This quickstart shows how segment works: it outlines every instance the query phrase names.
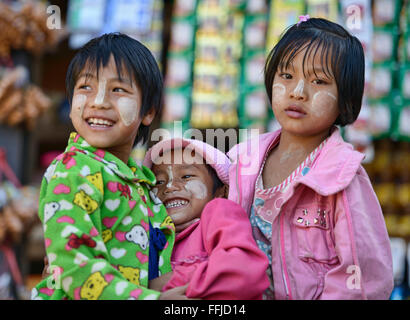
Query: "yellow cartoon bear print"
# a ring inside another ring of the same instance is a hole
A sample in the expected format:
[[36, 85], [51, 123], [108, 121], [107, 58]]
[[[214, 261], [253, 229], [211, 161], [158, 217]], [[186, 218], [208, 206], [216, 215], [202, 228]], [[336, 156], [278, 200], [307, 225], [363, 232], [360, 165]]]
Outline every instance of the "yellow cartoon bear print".
[[[164, 220], [160, 225], [161, 230], [163, 228], [168, 228], [166, 229], [171, 230], [175, 231], [175, 226], [170, 216], [167, 216]], [[164, 231], [166, 231], [165, 229]]]
[[113, 235], [112, 230], [108, 229], [107, 229], [102, 232], [102, 234], [103, 242], [105, 243], [112, 239], [113, 237]]
[[86, 280], [81, 288], [80, 293], [80, 297], [83, 299], [91, 300], [95, 300], [99, 299], [104, 289], [108, 284], [102, 275], [100, 271], [95, 273], [91, 274], [91, 276]]
[[86, 179], [91, 183], [100, 191], [102, 195], [104, 194], [103, 183], [102, 174], [99, 172], [97, 172], [97, 173], [86, 176]]
[[138, 285], [140, 285], [139, 279], [140, 275], [140, 270], [139, 268], [135, 268], [129, 267], [118, 266], [119, 271], [120, 271], [125, 278], [132, 283]]
[[74, 204], [75, 204], [83, 209], [89, 214], [93, 213], [98, 207], [98, 203], [82, 190], [81, 190], [75, 194], [74, 200]]

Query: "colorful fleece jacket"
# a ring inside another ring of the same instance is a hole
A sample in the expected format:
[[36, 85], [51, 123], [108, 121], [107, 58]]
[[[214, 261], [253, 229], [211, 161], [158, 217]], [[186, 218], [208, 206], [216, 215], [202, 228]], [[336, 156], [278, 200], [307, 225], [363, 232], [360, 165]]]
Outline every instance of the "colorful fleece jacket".
[[106, 151], [92, 147], [76, 133], [71, 133], [66, 151], [55, 159], [46, 171], [41, 185], [39, 209], [39, 215], [44, 227], [45, 244], [52, 275], [42, 281], [33, 290], [31, 299], [158, 299], [160, 292], [148, 289], [148, 273], [150, 225], [162, 231], [166, 239], [165, 246], [158, 254], [159, 273], [164, 274], [171, 271], [170, 259], [175, 237], [175, 228], [163, 205], [150, 189], [155, 183], [155, 176], [147, 167], [138, 167], [130, 157], [127, 165], [110, 153]]

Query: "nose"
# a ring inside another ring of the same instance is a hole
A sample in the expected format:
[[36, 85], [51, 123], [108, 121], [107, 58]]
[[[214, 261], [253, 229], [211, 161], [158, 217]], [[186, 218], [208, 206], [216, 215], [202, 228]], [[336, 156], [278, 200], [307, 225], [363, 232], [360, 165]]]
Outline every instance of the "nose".
[[300, 79], [293, 91], [290, 92], [290, 97], [299, 101], [301, 101], [306, 100], [307, 96], [306, 97], [306, 92], [304, 86], [304, 81]]
[[169, 194], [180, 190], [179, 184], [174, 182], [169, 182], [165, 185], [163, 193], [165, 194]]
[[99, 81], [97, 96], [96, 94], [93, 104], [94, 107], [99, 108], [103, 108], [105, 109], [110, 108], [110, 104], [109, 101], [106, 96], [106, 81], [107, 80], [103, 79]]

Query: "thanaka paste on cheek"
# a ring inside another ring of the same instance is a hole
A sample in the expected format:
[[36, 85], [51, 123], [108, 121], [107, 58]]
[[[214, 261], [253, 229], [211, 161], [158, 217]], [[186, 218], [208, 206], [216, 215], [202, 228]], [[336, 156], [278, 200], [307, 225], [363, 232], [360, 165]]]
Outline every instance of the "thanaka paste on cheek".
[[187, 182], [184, 187], [187, 191], [191, 192], [196, 199], [205, 199], [208, 192], [208, 190], [206, 186], [202, 181], [196, 180], [191, 180]]
[[137, 115], [138, 107], [137, 103], [135, 100], [125, 97], [120, 97], [117, 102], [118, 106], [119, 114], [122, 121], [126, 126], [130, 126], [135, 120]]
[[324, 91], [319, 91], [314, 94], [312, 101], [312, 111], [311, 109], [312, 114], [316, 117], [322, 117], [325, 112], [329, 110], [329, 105], [332, 105], [333, 101], [331, 100], [337, 101], [337, 99], [332, 93]]
[[98, 91], [94, 102], [96, 105], [100, 105], [103, 104], [105, 96], [106, 86], [107, 80], [105, 79], [103, 79], [99, 81], [98, 87]]
[[78, 111], [79, 113], [80, 118], [82, 118], [85, 105], [87, 97], [85, 95], [81, 94], [78, 94], [74, 96], [72, 100], [72, 110]]

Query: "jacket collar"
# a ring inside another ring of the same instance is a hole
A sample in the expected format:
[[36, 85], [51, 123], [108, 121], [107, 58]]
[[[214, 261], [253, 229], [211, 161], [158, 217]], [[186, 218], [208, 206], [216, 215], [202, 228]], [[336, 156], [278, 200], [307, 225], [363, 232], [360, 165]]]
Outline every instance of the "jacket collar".
[[66, 149], [66, 153], [75, 151], [83, 153], [98, 161], [103, 163], [115, 174], [125, 180], [136, 183], [137, 182], [141, 182], [146, 183], [151, 186], [155, 186], [156, 180], [155, 176], [152, 171], [144, 166], [140, 167], [136, 163], [131, 157], [128, 160], [127, 164], [126, 164], [118, 158], [109, 152], [102, 149], [95, 148], [87, 143], [85, 139], [81, 137], [78, 133], [72, 132], [69, 138], [68, 145]]
[[[340, 134], [340, 130], [335, 126], [332, 130], [331, 135], [323, 147], [309, 172], [304, 176], [299, 176], [294, 183], [302, 183], [316, 191], [319, 194], [326, 196], [337, 192], [347, 187], [350, 183], [358, 170], [365, 155], [354, 150], [352, 145], [344, 141]], [[249, 179], [255, 180], [261, 167], [266, 151], [272, 142], [280, 136], [281, 129], [273, 132], [264, 134], [247, 142], [242, 143], [233, 148], [228, 154], [230, 158], [236, 164], [238, 159], [242, 168], [245, 162], [247, 168], [251, 168]], [[252, 147], [259, 148], [259, 152], [252, 151]], [[244, 152], [249, 148], [248, 156], [243, 156]], [[241, 173], [243, 176], [243, 170], [241, 169]], [[259, 143], [258, 147], [254, 146]], [[250, 158], [249, 154], [253, 155]]]

